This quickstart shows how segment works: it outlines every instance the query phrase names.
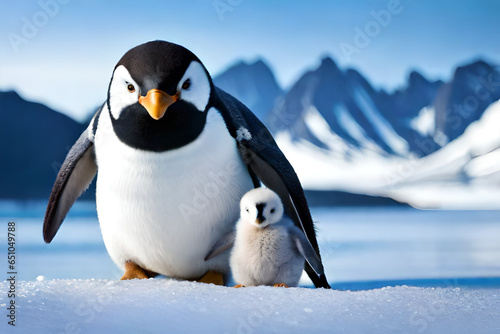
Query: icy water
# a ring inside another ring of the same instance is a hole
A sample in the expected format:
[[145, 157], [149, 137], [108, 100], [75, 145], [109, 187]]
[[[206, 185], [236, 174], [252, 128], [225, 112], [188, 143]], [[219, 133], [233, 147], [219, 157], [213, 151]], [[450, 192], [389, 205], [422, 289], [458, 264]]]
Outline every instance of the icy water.
[[[318, 238], [327, 276], [335, 288], [353, 290], [374, 288], [391, 285], [446, 286], [500, 286], [500, 211], [424, 211], [408, 208], [313, 208], [312, 213], [318, 229]], [[35, 280], [39, 275], [48, 279], [119, 279], [122, 273], [108, 257], [100, 232], [94, 203], [82, 202], [74, 207], [51, 244], [47, 245], [42, 240], [42, 225], [45, 203], [4, 202], [0, 203], [0, 270], [7, 273], [7, 232], [8, 222], [16, 222], [16, 267], [19, 280]], [[310, 281], [303, 279], [302, 284], [309, 285]]]

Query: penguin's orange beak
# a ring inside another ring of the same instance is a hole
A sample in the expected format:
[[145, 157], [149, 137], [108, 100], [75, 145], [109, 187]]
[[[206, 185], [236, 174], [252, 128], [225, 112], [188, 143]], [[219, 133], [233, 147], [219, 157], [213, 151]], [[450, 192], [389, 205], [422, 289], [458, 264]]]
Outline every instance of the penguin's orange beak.
[[155, 89], [150, 89], [145, 97], [139, 95], [139, 102], [147, 111], [153, 119], [158, 120], [163, 117], [168, 107], [178, 100], [180, 94], [176, 94], [172, 96], [168, 94], [161, 90]]

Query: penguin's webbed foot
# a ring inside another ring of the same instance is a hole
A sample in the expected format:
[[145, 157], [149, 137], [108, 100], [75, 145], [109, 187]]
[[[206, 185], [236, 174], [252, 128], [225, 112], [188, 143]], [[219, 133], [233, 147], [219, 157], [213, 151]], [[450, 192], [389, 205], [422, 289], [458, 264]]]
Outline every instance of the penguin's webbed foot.
[[215, 271], [209, 270], [203, 277], [198, 280], [198, 282], [202, 283], [218, 285], [224, 286], [224, 275], [221, 273]]
[[234, 288], [238, 288], [245, 287], [244, 285], [240, 284], [236, 285], [235, 284]]
[[122, 276], [120, 280], [142, 279], [147, 279], [152, 277], [157, 276], [157, 274], [148, 270], [144, 269], [135, 263], [131, 261], [127, 261], [125, 264], [125, 272], [123, 276]]
[[273, 286], [275, 287], [280, 287], [289, 288], [289, 286], [288, 286], [284, 283], [278, 283]]

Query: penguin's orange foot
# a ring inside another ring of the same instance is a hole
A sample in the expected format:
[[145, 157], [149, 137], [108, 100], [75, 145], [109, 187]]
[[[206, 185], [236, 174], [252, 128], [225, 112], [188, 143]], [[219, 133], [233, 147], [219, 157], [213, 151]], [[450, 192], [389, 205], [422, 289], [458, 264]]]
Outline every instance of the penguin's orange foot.
[[120, 280], [142, 279], [148, 279], [148, 278], [156, 276], [157, 274], [153, 272], [144, 269], [135, 263], [131, 261], [127, 261], [125, 264], [125, 272], [121, 279]]
[[235, 284], [234, 288], [238, 288], [245, 287], [244, 285], [240, 284], [236, 285]]
[[280, 287], [289, 288], [289, 286], [288, 286], [284, 283], [278, 283], [273, 286], [275, 287]]
[[202, 278], [198, 280], [198, 282], [202, 283], [218, 285], [224, 286], [224, 279], [223, 274], [218, 272], [212, 271], [208, 271]]

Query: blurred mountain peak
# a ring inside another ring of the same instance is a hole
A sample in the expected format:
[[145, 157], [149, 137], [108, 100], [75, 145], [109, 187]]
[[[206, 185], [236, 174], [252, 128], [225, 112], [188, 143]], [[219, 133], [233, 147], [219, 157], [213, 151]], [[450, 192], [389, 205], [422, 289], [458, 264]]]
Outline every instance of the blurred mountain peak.
[[416, 70], [412, 70], [409, 75], [408, 80], [409, 87], [410, 86], [416, 86], [423, 83], [426, 84], [430, 82], [426, 77]]
[[252, 62], [240, 61], [231, 66], [223, 72], [213, 78], [214, 84], [221, 88], [241, 101], [261, 120], [266, 119], [268, 113], [272, 110], [277, 99], [283, 95], [283, 90], [278, 84], [273, 72], [264, 60], [260, 58]]
[[483, 59], [479, 58], [477, 59], [476, 59], [471, 62], [461, 65], [456, 68], [455, 75], [459, 74], [463, 72], [479, 70], [492, 70], [494, 66]]
[[270, 66], [268, 65], [264, 59], [259, 57], [255, 61], [251, 62], [249, 62], [249, 66], [256, 68], [259, 68], [267, 70], [270, 72], [271, 72]]
[[324, 77], [329, 78], [327, 77], [337, 78], [344, 77], [345, 73], [341, 70], [333, 59], [329, 56], [324, 56], [321, 60], [320, 64], [316, 69], [311, 72], [316, 73], [320, 73], [321, 77]]
[[321, 60], [320, 68], [326, 69], [330, 68], [331, 69], [338, 69], [338, 67], [334, 60], [329, 56], [323, 56]]
[[8, 91], [4, 91], [0, 97], [6, 97], [22, 99], [20, 95], [19, 95], [17, 91], [13, 90], [6, 90]]

